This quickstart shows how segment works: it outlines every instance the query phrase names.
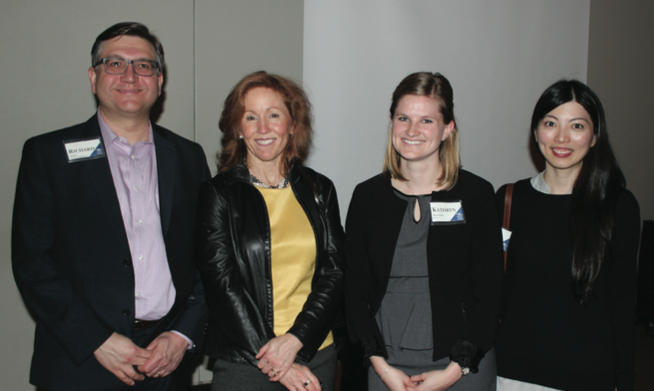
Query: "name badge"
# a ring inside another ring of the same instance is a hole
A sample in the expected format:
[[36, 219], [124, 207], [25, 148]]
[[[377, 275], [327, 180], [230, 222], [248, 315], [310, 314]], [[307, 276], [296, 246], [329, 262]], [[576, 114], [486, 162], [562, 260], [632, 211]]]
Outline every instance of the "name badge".
[[502, 235], [503, 245], [503, 249], [505, 252], [507, 251], [510, 240], [512, 233], [512, 231], [510, 231], [504, 228], [502, 228]]
[[457, 201], [441, 202], [430, 202], [431, 220], [431, 225], [454, 224], [462, 224], [466, 222], [461, 200]]
[[68, 162], [70, 163], [101, 158], [106, 156], [100, 137], [94, 139], [75, 141], [64, 141], [64, 145], [68, 158]]

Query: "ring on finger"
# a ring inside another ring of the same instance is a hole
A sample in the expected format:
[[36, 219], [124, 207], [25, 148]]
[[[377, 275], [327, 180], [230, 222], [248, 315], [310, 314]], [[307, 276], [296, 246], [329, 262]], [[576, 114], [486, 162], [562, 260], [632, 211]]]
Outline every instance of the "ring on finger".
[[273, 369], [269, 372], [269, 376], [272, 377], [278, 376], [279, 372]]
[[309, 379], [307, 379], [303, 384], [304, 387], [307, 387], [310, 383], [311, 385], [311, 380]]

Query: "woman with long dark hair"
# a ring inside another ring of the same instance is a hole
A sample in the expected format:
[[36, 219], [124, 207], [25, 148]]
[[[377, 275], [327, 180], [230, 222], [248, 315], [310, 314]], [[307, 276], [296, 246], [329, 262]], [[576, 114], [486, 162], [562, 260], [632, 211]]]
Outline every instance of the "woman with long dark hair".
[[369, 391], [398, 390], [432, 391], [439, 390], [494, 391], [496, 382], [495, 356], [492, 347], [498, 320], [501, 295], [502, 273], [501, 235], [492, 184], [461, 168], [457, 128], [454, 116], [452, 87], [446, 78], [438, 73], [419, 72], [408, 76], [395, 88], [390, 109], [390, 127], [383, 173], [356, 186], [349, 209], [346, 226], [346, 310], [350, 335], [353, 340], [362, 344], [371, 365], [368, 378]]
[[[597, 96], [587, 85], [575, 80], [561, 80], [548, 88], [536, 104], [531, 123], [532, 134], [546, 162], [545, 171], [532, 178], [515, 182], [511, 203], [507, 268], [503, 317], [496, 344], [498, 367], [498, 390], [620, 390], [633, 390], [634, 368], [634, 340], [633, 327], [640, 220], [638, 204], [631, 192], [625, 189], [625, 180], [610, 146], [603, 106]], [[497, 201], [504, 209], [507, 185], [497, 191]]]

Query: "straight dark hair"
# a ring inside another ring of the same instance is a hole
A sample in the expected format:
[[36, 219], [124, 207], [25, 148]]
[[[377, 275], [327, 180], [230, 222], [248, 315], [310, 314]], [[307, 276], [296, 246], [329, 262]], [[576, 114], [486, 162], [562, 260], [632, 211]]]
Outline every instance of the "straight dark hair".
[[579, 103], [589, 114], [593, 123], [593, 131], [597, 139], [584, 158], [581, 169], [573, 187], [569, 220], [570, 230], [570, 238], [573, 249], [573, 259], [571, 271], [571, 286], [574, 296], [582, 304], [586, 304], [592, 295], [592, 286], [599, 273], [604, 257], [609, 250], [618, 196], [626, 184], [624, 176], [618, 164], [609, 142], [604, 110], [599, 98], [588, 86], [577, 80], [560, 80], [552, 85], [542, 94], [535, 107], [531, 122], [532, 137], [545, 116], [560, 105], [573, 101]]

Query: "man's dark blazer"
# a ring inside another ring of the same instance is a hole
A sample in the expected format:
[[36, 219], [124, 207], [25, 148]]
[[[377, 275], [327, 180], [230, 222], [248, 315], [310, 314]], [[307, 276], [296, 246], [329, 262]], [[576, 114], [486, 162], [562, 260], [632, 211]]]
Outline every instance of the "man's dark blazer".
[[[69, 163], [63, 143], [101, 137], [97, 114], [85, 123], [31, 138], [25, 143], [17, 182], [12, 231], [12, 261], [15, 279], [27, 307], [36, 321], [36, 328], [30, 382], [39, 387], [51, 390], [70, 390], [102, 388], [121, 383], [116, 377], [98, 363], [92, 353], [114, 332], [130, 337], [134, 335], [134, 276], [129, 245], [107, 157]], [[196, 343], [201, 341], [207, 315], [203, 292], [193, 260], [194, 231], [199, 187], [210, 175], [202, 148], [168, 130], [153, 124], [153, 137], [156, 151], [161, 221], [167, 256], [176, 293], [174, 305], [153, 332], [151, 340], [165, 330], [178, 330]]]

